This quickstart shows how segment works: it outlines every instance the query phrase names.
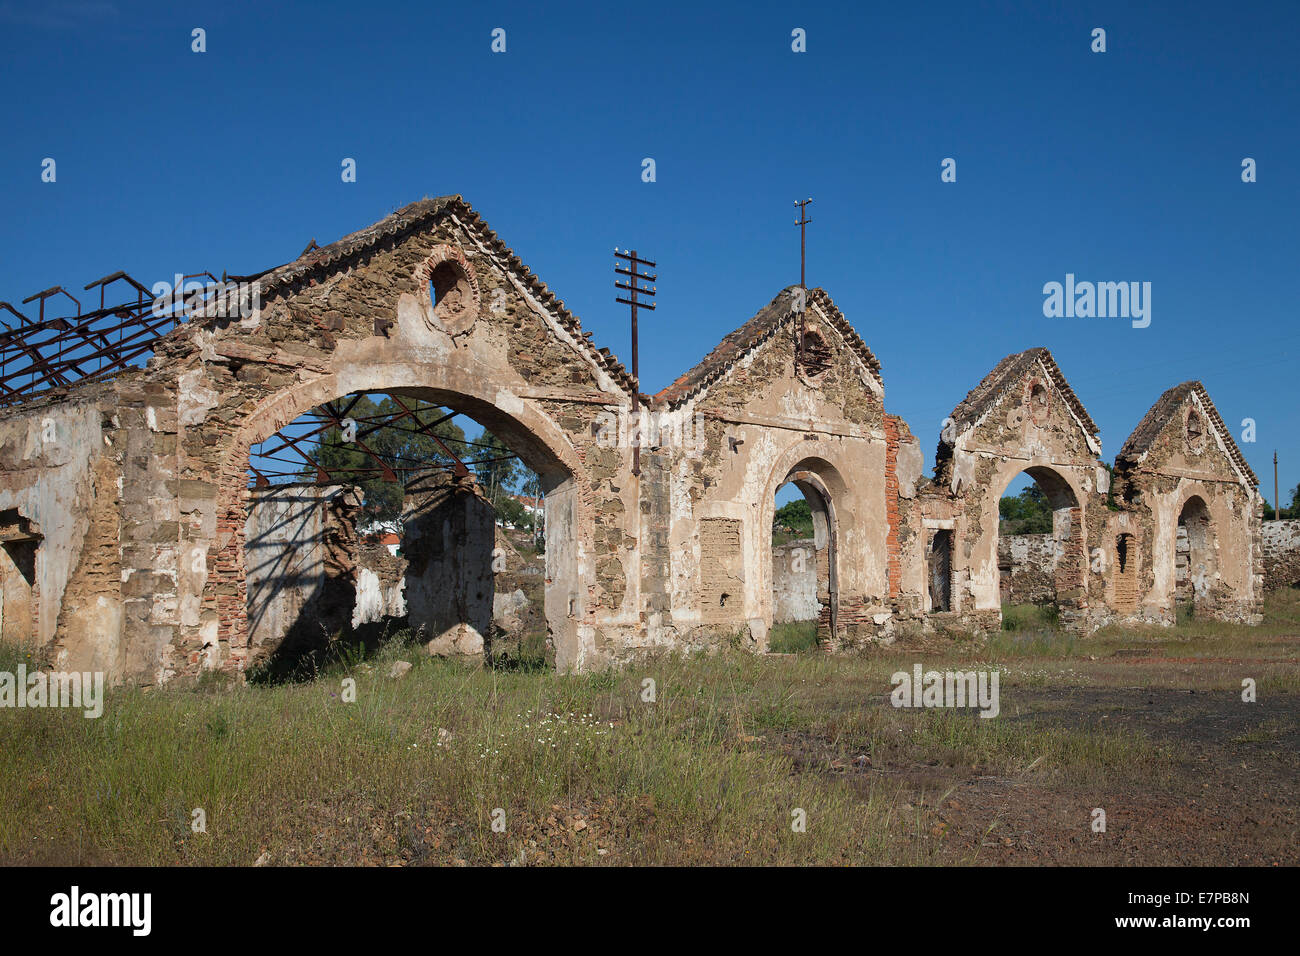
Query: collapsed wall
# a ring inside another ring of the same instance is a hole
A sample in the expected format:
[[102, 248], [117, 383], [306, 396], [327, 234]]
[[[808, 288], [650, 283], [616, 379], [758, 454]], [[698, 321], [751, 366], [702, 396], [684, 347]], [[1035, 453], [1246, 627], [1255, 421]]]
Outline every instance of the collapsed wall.
[[354, 630], [370, 625], [394, 631], [407, 626], [407, 612], [404, 592], [407, 562], [401, 551], [401, 538], [396, 532], [377, 532], [362, 535], [358, 545], [356, 599], [351, 625]]
[[359, 489], [339, 485], [287, 484], [253, 489], [251, 493], [245, 535], [247, 562], [247, 612], [250, 642], [255, 649], [254, 662], [268, 650], [285, 657], [300, 657], [314, 648], [322, 648], [351, 625], [357, 600], [357, 517], [363, 501]]

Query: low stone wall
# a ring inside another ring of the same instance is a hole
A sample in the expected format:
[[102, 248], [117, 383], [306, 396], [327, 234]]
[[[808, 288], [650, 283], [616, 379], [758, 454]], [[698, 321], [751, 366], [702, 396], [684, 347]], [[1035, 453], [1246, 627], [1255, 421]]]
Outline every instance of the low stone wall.
[[406, 558], [405, 595], [410, 627], [422, 635], [429, 653], [440, 656], [463, 655], [477, 656], [489, 652], [495, 588], [494, 575], [495, 515], [491, 504], [471, 477], [460, 479], [445, 471], [430, 471], [408, 479], [405, 491], [402, 519], [402, 553]]
[[813, 539], [800, 539], [773, 547], [772, 563], [773, 601], [773, 624], [797, 621], [816, 621], [819, 617], [821, 606], [818, 600], [818, 562]]
[[1262, 527], [1262, 544], [1265, 590], [1273, 590], [1290, 587], [1300, 587], [1300, 519], [1264, 521]]
[[1001, 599], [1004, 604], [1051, 604], [1056, 600], [1055, 570], [1063, 552], [1062, 542], [1050, 534], [1026, 534], [1022, 535], [1000, 535], [998, 542], [998, 556]]

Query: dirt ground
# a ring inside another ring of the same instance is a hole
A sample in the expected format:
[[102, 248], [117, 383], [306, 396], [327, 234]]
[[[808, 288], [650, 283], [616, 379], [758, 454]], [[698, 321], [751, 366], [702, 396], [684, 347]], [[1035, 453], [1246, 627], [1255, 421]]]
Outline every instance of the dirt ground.
[[[1086, 730], [1132, 731], [1171, 753], [1171, 764], [1141, 782], [1108, 781], [1083, 786], [1043, 784], [1026, 776], [989, 776], [947, 766], [865, 766], [841, 759], [842, 772], [890, 777], [907, 793], [903, 807], [919, 811], [923, 823], [916, 838], [926, 842], [936, 863], [1000, 865], [1295, 865], [1300, 862], [1300, 696], [1274, 695], [1247, 706], [1233, 690], [1104, 687], [1016, 688], [1016, 712], [1000, 717], [1039, 730], [1052, 727]], [[1093, 832], [1093, 810], [1105, 810], [1105, 832]], [[1136, 677], [1145, 663], [1132, 663]], [[1202, 660], [1195, 667], [1214, 667]]]

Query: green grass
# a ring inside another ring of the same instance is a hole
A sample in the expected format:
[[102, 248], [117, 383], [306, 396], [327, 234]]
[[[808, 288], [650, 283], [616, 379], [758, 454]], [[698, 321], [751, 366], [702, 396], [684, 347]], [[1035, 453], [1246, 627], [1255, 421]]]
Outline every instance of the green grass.
[[1002, 604], [1002, 630], [1012, 632], [1039, 629], [1055, 629], [1059, 623], [1059, 609], [1054, 605], [1038, 605], [1028, 604], [1022, 605]]
[[[500, 863], [522, 857], [529, 862], [856, 864], [929, 861], [927, 843], [915, 840], [915, 820], [900, 812], [899, 783], [889, 775], [847, 778], [830, 773], [830, 760], [869, 752], [877, 766], [947, 765], [1021, 771], [1037, 757], [1040, 772], [1064, 770], [1080, 775], [1121, 773], [1147, 752], [1139, 739], [1038, 731], [1027, 725], [938, 711], [899, 711], [887, 705], [888, 674], [899, 660], [816, 654], [777, 659], [740, 652], [656, 658], [622, 670], [579, 676], [543, 671], [489, 669], [425, 658], [393, 641], [367, 662], [335, 665], [310, 683], [246, 686], [211, 680], [197, 687], [113, 691], [99, 720], [56, 709], [6, 712], [0, 754], [10, 781], [0, 792], [0, 863], [250, 864], [267, 852], [272, 863]], [[415, 665], [400, 681], [386, 677], [392, 661], [402, 657]], [[790, 831], [794, 809], [807, 811], [808, 832]], [[190, 824], [198, 807], [206, 813], [207, 833], [194, 833]], [[506, 833], [490, 828], [495, 808], [506, 811]], [[356, 681], [356, 702], [343, 701], [346, 680]], [[655, 681], [655, 701], [643, 701], [646, 678]]]
[[769, 651], [775, 653], [796, 653], [819, 650], [820, 646], [817, 637], [817, 625], [815, 621], [775, 623], [769, 633]]
[[[1294, 692], [1300, 598], [1288, 591], [1269, 598], [1268, 624], [1252, 629], [1198, 620], [1173, 628], [1111, 629], [1083, 639], [1045, 628], [1003, 632], [988, 641], [830, 655], [814, 651], [809, 624], [773, 630], [772, 646], [808, 651], [778, 658], [725, 650], [713, 655], [663, 655], [610, 671], [572, 676], [537, 667], [487, 668], [428, 658], [397, 635], [367, 656], [338, 654], [309, 682], [245, 685], [210, 676], [195, 686], [113, 690], [97, 721], [63, 709], [0, 711], [0, 864], [28, 863], [249, 865], [266, 853], [272, 863], [499, 863], [521, 859], [530, 863], [761, 864], [924, 863], [936, 860], [926, 820], [908, 809], [917, 798], [909, 778], [938, 774], [954, 786], [970, 774], [1025, 775], [1044, 786], [1145, 785], [1170, 773], [1178, 757], [1138, 734], [1065, 728], [1020, 711], [1015, 688], [1073, 686], [1113, 672], [1126, 688], [1143, 675], [1115, 651], [1136, 648], [1173, 658], [1236, 656], [1280, 661], [1258, 669], [1261, 692]], [[919, 661], [927, 668], [998, 666], [1002, 671], [1002, 716], [991, 721], [962, 710], [897, 710], [889, 705], [890, 675]], [[20, 649], [0, 648], [0, 671], [31, 659]], [[846, 775], [843, 762], [869, 755], [872, 771]], [[415, 665], [400, 681], [386, 676], [397, 658]], [[807, 811], [807, 833], [791, 832], [791, 811]], [[1276, 729], [1267, 724], [1241, 738], [1268, 742]], [[190, 822], [201, 807], [208, 832], [194, 833]], [[497, 807], [505, 811], [505, 833], [490, 827]], [[355, 703], [343, 700], [348, 681], [355, 681]], [[1185, 667], [1168, 679], [1185, 686]]]

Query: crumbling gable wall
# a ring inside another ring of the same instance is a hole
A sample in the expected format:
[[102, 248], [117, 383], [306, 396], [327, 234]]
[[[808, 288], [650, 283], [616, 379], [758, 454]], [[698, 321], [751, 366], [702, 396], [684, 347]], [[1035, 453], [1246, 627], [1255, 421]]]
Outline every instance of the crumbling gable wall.
[[[825, 637], [832, 644], [872, 638], [889, 623], [884, 479], [886, 442], [880, 368], [823, 291], [809, 292], [803, 326], [807, 350], [803, 360], [796, 362], [799, 317], [795, 309], [799, 289], [789, 288], [738, 331], [728, 336], [705, 360], [655, 397], [654, 411], [697, 439], [692, 447], [665, 445], [641, 457], [650, 481], [643, 487], [663, 487], [662, 514], [655, 515], [667, 529], [663, 554], [646, 563], [646, 570], [672, 589], [654, 609], [645, 639], [653, 641], [671, 626], [675, 643], [707, 643], [737, 634], [746, 645], [764, 649], [773, 620], [772, 573], [772, 527], [775, 492], [790, 479], [826, 499], [831, 516], [838, 631]], [[641, 642], [640, 635], [628, 635], [629, 647]]]
[[1150, 410], [1116, 457], [1116, 499], [1136, 518], [1128, 528], [1139, 551], [1136, 618], [1172, 624], [1175, 614], [1180, 516], [1203, 514], [1207, 526], [1201, 552], [1190, 555], [1198, 563], [1195, 614], [1249, 624], [1259, 622], [1263, 585], [1261, 526], [1263, 501], [1257, 490], [1258, 483], [1200, 382], [1188, 382], [1167, 390]]
[[[561, 666], [579, 666], [596, 651], [599, 629], [631, 614], [623, 601], [636, 560], [621, 549], [607, 554], [594, 569], [582, 555], [606, 552], [600, 543], [622, 533], [624, 515], [635, 511], [624, 460], [611, 461], [595, 444], [590, 425], [597, 411], [626, 402], [627, 378], [615, 361], [593, 349], [571, 316], [459, 202], [429, 203], [405, 210], [354, 239], [341, 242], [263, 279], [264, 308], [256, 319], [195, 332], [202, 362], [188, 361], [204, 378], [196, 384], [221, 398], [183, 438], [183, 468], [208, 484], [216, 506], [217, 536], [210, 542], [194, 542], [213, 553], [212, 573], [203, 582], [203, 621], [180, 640], [191, 653], [216, 638], [223, 658], [238, 666], [247, 652], [242, 632], [239, 525], [248, 447], [312, 407], [356, 390], [405, 391], [468, 413], [506, 441], [542, 478], [547, 495], [548, 556], [548, 613]], [[428, 279], [445, 264], [458, 265], [468, 282], [456, 315], [443, 316], [428, 293]]]
[[932, 495], [951, 499], [953, 606], [966, 624], [982, 631], [999, 627], [1001, 602], [998, 561], [999, 502], [1007, 486], [1020, 472], [1028, 472], [1043, 488], [1054, 509], [1054, 536], [1061, 541], [1062, 555], [1056, 566], [1056, 596], [1065, 626], [1092, 629], [1106, 583], [1089, 559], [1089, 548], [1105, 518], [1109, 474], [1100, 461], [1096, 428], [1046, 349], [1033, 349], [1005, 358], [955, 410], [945, 426], [939, 449]]

